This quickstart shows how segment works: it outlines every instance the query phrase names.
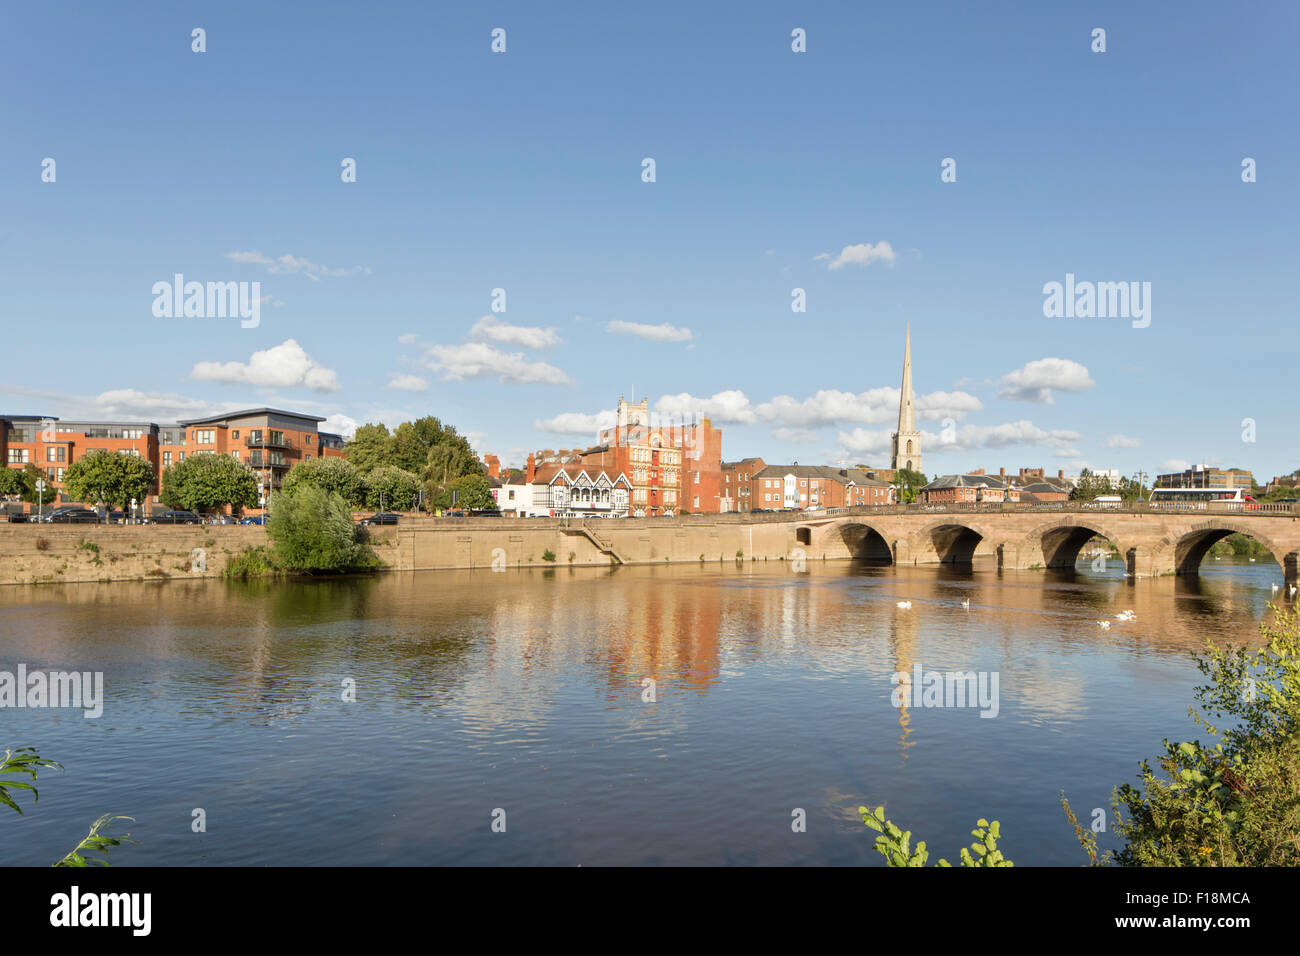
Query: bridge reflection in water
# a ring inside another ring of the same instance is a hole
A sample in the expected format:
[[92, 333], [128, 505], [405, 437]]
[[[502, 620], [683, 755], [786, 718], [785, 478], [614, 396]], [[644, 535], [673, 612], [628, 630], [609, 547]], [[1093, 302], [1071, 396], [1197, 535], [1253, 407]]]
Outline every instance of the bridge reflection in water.
[[[1188, 655], [1206, 640], [1251, 644], [1282, 572], [1272, 563], [1209, 559], [1200, 576], [1133, 579], [1116, 564], [1028, 573], [997, 570], [997, 556], [980, 554], [968, 565], [907, 566], [850, 562], [730, 561], [711, 564], [400, 573], [365, 579], [240, 584], [214, 580], [0, 588], [0, 645], [8, 662], [104, 669], [107, 694], [103, 721], [88, 721], [37, 709], [6, 710], [11, 738], [38, 745], [88, 781], [93, 805], [125, 808], [151, 827], [130, 858], [137, 865], [191, 863], [195, 849], [187, 829], [162, 826], [196, 792], [239, 827], [203, 847], [208, 864], [290, 864], [344, 832], [351, 863], [858, 864], [877, 862], [856, 806], [882, 804], [944, 856], [969, 843], [968, 829], [980, 815], [1002, 820], [1008, 854], [1019, 863], [1077, 865], [1081, 862], [1057, 803], [1061, 788], [1081, 807], [1107, 806], [1112, 786], [1133, 778], [1138, 760], [1159, 752], [1161, 739], [1196, 732], [1185, 715], [1198, 674]], [[1000, 677], [997, 719], [966, 709], [893, 706], [891, 676], [919, 666], [927, 670], [993, 672]], [[84, 824], [86, 800], [45, 803], [10, 854], [13, 864], [45, 863], [66, 851], [67, 833]], [[342, 765], [374, 786], [319, 788]], [[494, 807], [510, 811], [508, 838], [488, 833]], [[807, 832], [789, 831], [794, 807], [807, 810]], [[340, 700], [341, 680], [355, 680], [356, 700]], [[250, 787], [249, 766], [267, 768]]]

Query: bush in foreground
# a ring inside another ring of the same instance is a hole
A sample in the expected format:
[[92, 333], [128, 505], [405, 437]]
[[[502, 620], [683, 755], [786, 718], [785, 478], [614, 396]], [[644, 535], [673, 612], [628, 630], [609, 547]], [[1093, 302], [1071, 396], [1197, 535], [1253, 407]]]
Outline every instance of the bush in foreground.
[[280, 569], [307, 573], [352, 571], [373, 568], [379, 563], [366, 541], [364, 531], [353, 524], [350, 507], [340, 495], [307, 484], [276, 496], [273, 512], [267, 524], [267, 532], [274, 545], [273, 560]]

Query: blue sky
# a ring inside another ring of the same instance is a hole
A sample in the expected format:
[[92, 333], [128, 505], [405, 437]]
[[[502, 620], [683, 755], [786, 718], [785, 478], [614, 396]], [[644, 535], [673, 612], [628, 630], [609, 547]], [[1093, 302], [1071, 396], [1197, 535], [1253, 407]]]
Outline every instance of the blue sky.
[[[1123, 3], [938, 5], [882, 11], [859, 4], [628, 5], [204, 4], [129, 3], [68, 14], [9, 4], [0, 27], [0, 309], [9, 353], [0, 387], [4, 412], [163, 420], [265, 403], [317, 412], [338, 426], [436, 413], [512, 464], [530, 449], [589, 444], [600, 414], [634, 388], [665, 414], [704, 411], [723, 429], [725, 458], [887, 463], [905, 325], [909, 323], [929, 474], [981, 467], [1118, 468], [1126, 473], [1200, 461], [1252, 468], [1259, 480], [1300, 466], [1294, 422], [1298, 159], [1296, 6], [1181, 4], [1175, 16]], [[179, 272], [189, 281], [259, 281], [265, 301], [256, 329], [229, 318], [155, 318], [152, 285]], [[1043, 286], [1070, 273], [1080, 280], [1151, 282], [1151, 325], [1138, 329], [1126, 318], [1045, 318]], [[340, 182], [343, 158], [357, 160], [357, 182]], [[807, 53], [791, 52], [793, 28], [807, 31]], [[956, 159], [957, 182], [939, 181], [944, 158]], [[1242, 158], [1257, 161], [1257, 182], [1242, 183]], [[206, 30], [206, 53], [191, 52], [193, 27]], [[1091, 52], [1093, 28], [1106, 29], [1106, 53]], [[793, 288], [806, 290], [807, 312], [791, 312]], [[495, 27], [506, 29], [506, 53], [489, 49]], [[506, 289], [506, 312], [490, 311], [495, 288]], [[56, 160], [56, 182], [41, 182], [44, 158]], [[642, 182], [643, 158], [655, 159], [656, 182]], [[1243, 419], [1254, 419], [1255, 442], [1243, 441]]]

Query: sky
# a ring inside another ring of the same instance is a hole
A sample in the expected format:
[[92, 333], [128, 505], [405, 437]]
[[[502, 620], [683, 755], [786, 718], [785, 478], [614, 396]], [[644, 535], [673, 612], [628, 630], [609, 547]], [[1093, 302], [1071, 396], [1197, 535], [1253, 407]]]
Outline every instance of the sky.
[[[1127, 3], [776, 4], [288, 3], [129, 3], [71, 8], [9, 3], [0, 8], [0, 351], [0, 413], [161, 422], [266, 404], [324, 416], [335, 431], [434, 414], [510, 465], [534, 449], [587, 446], [622, 396], [644, 398], [667, 421], [706, 415], [722, 430], [724, 459], [887, 465], [908, 325], [926, 473], [1025, 467], [1159, 472], [1198, 463], [1251, 468], [1259, 481], [1300, 467], [1295, 428], [1297, 235], [1300, 181], [1295, 4], [1179, 4], [1175, 14]], [[160, 315], [155, 283], [235, 281], [260, 300], [256, 326], [228, 316]], [[1047, 315], [1045, 286], [1135, 282], [1146, 316]]]

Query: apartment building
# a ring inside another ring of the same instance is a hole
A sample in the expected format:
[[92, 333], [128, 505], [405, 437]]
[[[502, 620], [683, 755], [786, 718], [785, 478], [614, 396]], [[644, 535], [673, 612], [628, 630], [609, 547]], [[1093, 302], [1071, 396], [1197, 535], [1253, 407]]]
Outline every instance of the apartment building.
[[1155, 481], [1154, 488], [1243, 488], [1248, 490], [1253, 487], [1253, 476], [1251, 471], [1242, 469], [1222, 469], [1201, 464], [1182, 471], [1158, 475]]
[[721, 481], [720, 512], [728, 512], [745, 513], [753, 510], [751, 503], [751, 479], [767, 465], [761, 457], [749, 457], [736, 462], [722, 462], [721, 467]]
[[1003, 476], [989, 476], [980, 471], [967, 474], [940, 476], [920, 490], [920, 501], [929, 504], [1019, 502], [1022, 490]]
[[[7, 467], [21, 469], [30, 463], [42, 469], [53, 492], [61, 503], [69, 501], [61, 490], [67, 466], [93, 450], [106, 450], [146, 458], [153, 466], [159, 481], [166, 469], [196, 453], [228, 454], [262, 473], [264, 487], [277, 488], [288, 468], [299, 461], [344, 455], [345, 442], [340, 435], [317, 431], [322, 418], [280, 409], [263, 407], [165, 425], [149, 422], [66, 421], [49, 416], [14, 415], [0, 416], [0, 458]], [[155, 481], [149, 504], [158, 505], [159, 485]]]
[[752, 511], [776, 510], [855, 506], [880, 506], [894, 503], [895, 497], [892, 486], [863, 469], [837, 468], [830, 466], [806, 466], [795, 463], [791, 465], [768, 465], [754, 473], [750, 481], [749, 497]]

